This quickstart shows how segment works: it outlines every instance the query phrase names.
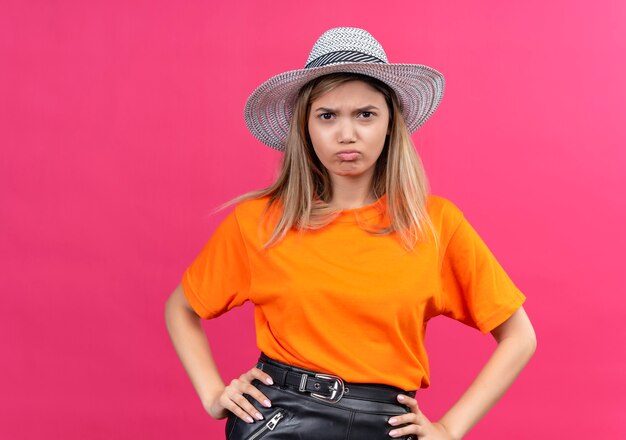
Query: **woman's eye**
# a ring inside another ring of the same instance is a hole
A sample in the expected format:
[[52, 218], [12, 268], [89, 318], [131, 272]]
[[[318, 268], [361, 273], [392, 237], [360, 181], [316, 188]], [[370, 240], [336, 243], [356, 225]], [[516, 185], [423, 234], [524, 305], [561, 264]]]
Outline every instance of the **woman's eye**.
[[333, 114], [331, 113], [324, 113], [319, 116], [321, 119], [328, 120], [332, 119]]
[[372, 118], [370, 117], [374, 116], [372, 112], [368, 111], [363, 111], [365, 112], [361, 112], [361, 117], [366, 118]]

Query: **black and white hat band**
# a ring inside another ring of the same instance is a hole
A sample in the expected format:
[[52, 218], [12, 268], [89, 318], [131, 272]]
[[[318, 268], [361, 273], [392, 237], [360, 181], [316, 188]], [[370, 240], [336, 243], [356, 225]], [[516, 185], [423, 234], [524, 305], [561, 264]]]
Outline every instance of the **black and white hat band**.
[[305, 68], [310, 68], [319, 67], [332, 64], [341, 63], [357, 63], [361, 62], [372, 63], [384, 63], [386, 62], [374, 56], [355, 51], [337, 51], [321, 55], [321, 56], [306, 64]]

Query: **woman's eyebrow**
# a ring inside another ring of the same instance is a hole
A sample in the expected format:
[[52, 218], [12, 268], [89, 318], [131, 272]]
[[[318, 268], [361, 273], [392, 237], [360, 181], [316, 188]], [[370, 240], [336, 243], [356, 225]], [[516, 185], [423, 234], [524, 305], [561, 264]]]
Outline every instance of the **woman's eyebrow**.
[[359, 108], [356, 110], [362, 112], [374, 110], [379, 110], [377, 109], [379, 108], [374, 105], [367, 105], [367, 106]]
[[[365, 111], [378, 110], [378, 107], [374, 105], [365, 105], [367, 106], [357, 108], [356, 111], [363, 112]], [[325, 107], [320, 107], [313, 110], [316, 112], [325, 112], [332, 113], [337, 111], [336, 109]]]
[[330, 113], [335, 112], [335, 109], [324, 107], [320, 107], [314, 110], [317, 112], [321, 111], [322, 112], [326, 112]]

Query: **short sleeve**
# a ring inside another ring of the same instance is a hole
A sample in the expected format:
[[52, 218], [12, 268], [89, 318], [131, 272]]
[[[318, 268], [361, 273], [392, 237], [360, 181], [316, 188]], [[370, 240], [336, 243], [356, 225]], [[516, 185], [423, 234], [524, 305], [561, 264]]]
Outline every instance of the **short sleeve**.
[[525, 301], [525, 297], [512, 281], [478, 234], [461, 213], [461, 220], [451, 236], [445, 251], [442, 266], [443, 314], [487, 333], [508, 319]]
[[205, 319], [214, 318], [235, 307], [241, 305], [247, 300], [250, 282], [250, 273], [249, 262], [244, 241], [240, 230], [235, 211], [233, 211], [222, 221], [200, 253], [183, 274], [182, 284], [185, 295], [193, 308], [199, 316]]

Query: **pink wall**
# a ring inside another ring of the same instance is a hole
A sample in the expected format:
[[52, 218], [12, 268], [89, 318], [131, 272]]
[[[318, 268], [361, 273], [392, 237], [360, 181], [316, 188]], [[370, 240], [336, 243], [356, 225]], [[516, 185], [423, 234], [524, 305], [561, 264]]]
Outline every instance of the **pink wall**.
[[[220, 438], [223, 425], [204, 414], [168, 340], [163, 321], [163, 303], [222, 215], [209, 216], [211, 208], [239, 193], [269, 183], [279, 155], [255, 141], [243, 125], [242, 110], [247, 94], [272, 74], [301, 66], [319, 33], [336, 25], [364, 26], [383, 43], [392, 62], [422, 62], [443, 71], [448, 84], [440, 110], [414, 138], [431, 178], [434, 193], [448, 197], [460, 206], [528, 298], [527, 309], [539, 334], [538, 352], [511, 391], [467, 439], [517, 439], [620, 438], [625, 436], [626, 381], [623, 322], [626, 318], [626, 298], [623, 285], [626, 166], [624, 113], [626, 66], [626, 2], [615, 0], [599, 2], [546, 1], [396, 2], [386, 10], [381, 2], [356, 1], [303, 3], [278, 0], [270, 11], [256, 2], [164, 1], [4, 1], [0, 7], [0, 139], [0, 246], [2, 362], [0, 368], [0, 439], [125, 439]], [[424, 412], [436, 419], [466, 386], [494, 345], [491, 339], [442, 317], [431, 324], [428, 342], [432, 356], [433, 386], [419, 395]], [[206, 325], [226, 379], [252, 364], [256, 355], [249, 306]]]

